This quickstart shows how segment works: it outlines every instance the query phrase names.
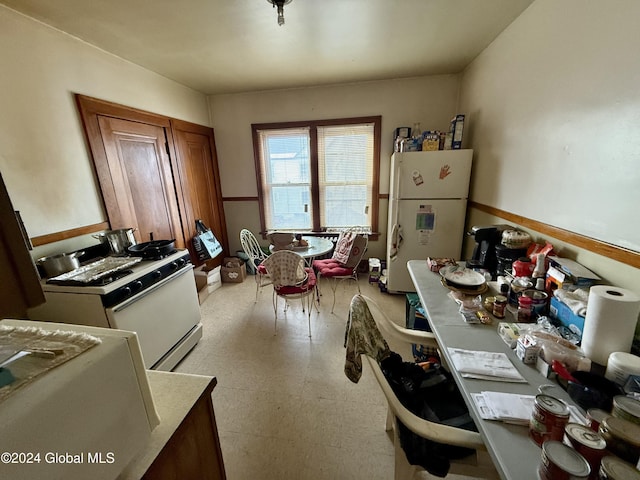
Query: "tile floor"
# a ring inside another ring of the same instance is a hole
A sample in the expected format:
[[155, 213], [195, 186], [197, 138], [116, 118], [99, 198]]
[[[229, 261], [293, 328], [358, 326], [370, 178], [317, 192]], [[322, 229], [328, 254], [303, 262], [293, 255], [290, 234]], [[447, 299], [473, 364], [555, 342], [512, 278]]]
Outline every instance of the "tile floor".
[[[318, 313], [315, 309], [311, 317], [312, 338], [308, 338], [307, 317], [298, 301], [293, 301], [285, 315], [281, 299], [278, 310], [277, 335], [274, 335], [274, 317], [271, 286], [264, 287], [255, 303], [255, 277], [250, 276], [241, 284], [225, 284], [210, 295], [201, 306], [204, 331], [202, 340], [176, 368], [177, 372], [216, 376], [218, 383], [212, 395], [227, 476], [229, 480], [263, 479], [330, 480], [393, 480], [393, 445], [384, 428], [387, 404], [366, 364], [359, 384], [352, 384], [343, 373], [345, 350], [343, 346], [346, 319], [350, 300], [358, 290], [353, 282], [342, 282], [338, 289], [334, 314], [330, 314], [332, 294], [325, 284]], [[365, 278], [359, 281], [362, 293], [375, 299], [392, 319], [404, 324], [405, 296], [383, 294]], [[410, 359], [410, 349], [390, 343], [390, 347]]]

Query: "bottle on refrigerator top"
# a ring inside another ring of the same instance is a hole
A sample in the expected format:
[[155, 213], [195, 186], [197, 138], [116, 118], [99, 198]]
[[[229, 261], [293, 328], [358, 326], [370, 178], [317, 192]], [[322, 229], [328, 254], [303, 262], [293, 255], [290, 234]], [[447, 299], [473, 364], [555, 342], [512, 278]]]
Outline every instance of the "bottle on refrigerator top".
[[465, 115], [463, 114], [457, 114], [451, 121], [452, 144], [451, 149], [462, 149], [462, 142], [464, 125]]
[[422, 141], [422, 136], [423, 136], [420, 122], [415, 122], [411, 131], [411, 137], [414, 139]]

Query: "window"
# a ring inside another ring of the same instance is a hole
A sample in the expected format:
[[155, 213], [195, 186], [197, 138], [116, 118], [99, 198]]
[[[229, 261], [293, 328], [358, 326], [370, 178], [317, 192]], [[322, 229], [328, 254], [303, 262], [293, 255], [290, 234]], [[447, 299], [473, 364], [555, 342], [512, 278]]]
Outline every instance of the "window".
[[304, 231], [335, 231], [347, 227], [356, 227], [369, 232], [377, 232], [380, 134], [381, 117], [362, 118], [271, 124], [252, 124], [262, 227], [263, 231], [281, 230]]

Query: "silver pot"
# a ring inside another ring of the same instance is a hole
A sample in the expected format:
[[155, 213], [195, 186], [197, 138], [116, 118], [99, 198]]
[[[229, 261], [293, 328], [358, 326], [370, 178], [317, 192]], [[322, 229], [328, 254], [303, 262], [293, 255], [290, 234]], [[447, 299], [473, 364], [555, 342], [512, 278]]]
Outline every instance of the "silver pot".
[[92, 237], [98, 239], [103, 243], [108, 244], [110, 251], [113, 255], [128, 255], [128, 246], [136, 245], [137, 242], [133, 233], [136, 230], [133, 228], [121, 229], [113, 230], [94, 235]]
[[79, 267], [80, 263], [78, 258], [84, 254], [84, 251], [65, 253], [40, 258], [35, 262], [42, 267], [47, 278], [54, 277], [73, 270]]

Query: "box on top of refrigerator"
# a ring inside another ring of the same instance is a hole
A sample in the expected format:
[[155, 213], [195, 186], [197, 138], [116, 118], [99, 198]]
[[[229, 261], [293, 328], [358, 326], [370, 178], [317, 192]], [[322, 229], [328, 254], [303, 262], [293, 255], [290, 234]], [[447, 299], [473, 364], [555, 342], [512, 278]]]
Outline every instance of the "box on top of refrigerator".
[[457, 114], [451, 121], [451, 125], [452, 143], [451, 148], [454, 150], [462, 148], [462, 142], [464, 126], [465, 116], [464, 114]]

